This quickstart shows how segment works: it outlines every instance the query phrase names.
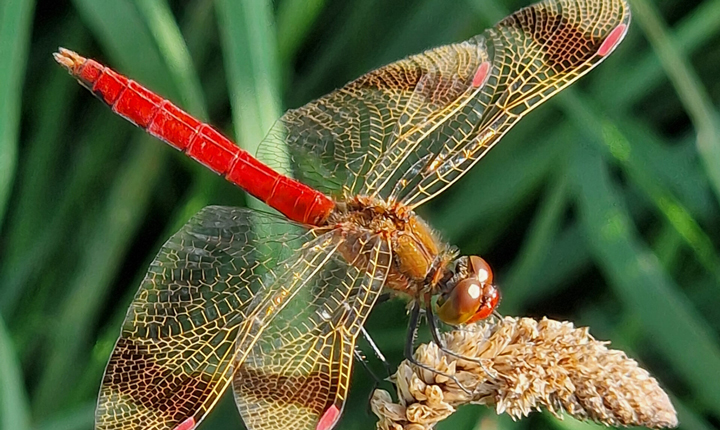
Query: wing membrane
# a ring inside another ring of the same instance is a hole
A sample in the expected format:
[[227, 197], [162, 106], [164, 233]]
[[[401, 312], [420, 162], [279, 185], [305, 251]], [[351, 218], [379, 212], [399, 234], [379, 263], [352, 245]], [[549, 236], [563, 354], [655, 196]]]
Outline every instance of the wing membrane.
[[[547, 0], [517, 12], [481, 34], [465, 42], [439, 47], [404, 59], [371, 72], [335, 91], [298, 109], [288, 111], [278, 122], [259, 149], [259, 157], [277, 168], [282, 157], [278, 155], [287, 148], [290, 158], [298, 167], [294, 173], [301, 181], [332, 194], [350, 196], [362, 194], [405, 203], [413, 208], [429, 200], [454, 182], [482, 157], [520, 118], [587, 72], [604, 59], [608, 52], [598, 52], [617, 27], [629, 24], [630, 10], [625, 0]], [[485, 64], [489, 64], [488, 76], [479, 76]]]
[[353, 266], [338, 254], [324, 265], [323, 270], [312, 280], [312, 297], [301, 305], [284, 309], [262, 333], [261, 337], [254, 345], [251, 353], [243, 362], [236, 373], [233, 384], [237, 405], [248, 430], [314, 429], [327, 411], [324, 428], [332, 425], [342, 410], [346, 396], [352, 367], [355, 339], [383, 286], [391, 258], [389, 244], [376, 235], [361, 245]]
[[405, 196], [399, 199], [411, 208], [415, 208], [444, 190], [472, 167], [519, 120], [533, 109], [575, 81], [597, 65], [606, 57], [607, 52], [599, 53], [604, 41], [618, 28], [623, 32], [613, 43], [618, 44], [630, 22], [630, 9], [624, 0], [553, 0], [536, 4], [516, 12], [473, 40], [487, 45], [492, 54], [492, 73], [473, 107], [475, 117], [480, 117], [469, 134], [463, 129], [457, 129], [444, 138], [441, 149], [434, 154], [414, 178], [413, 184], [405, 188]]
[[[329, 236], [319, 236], [276, 217], [247, 210], [221, 207], [209, 207], [200, 212], [164, 245], [152, 264], [128, 312], [121, 334], [106, 369], [96, 411], [96, 428], [100, 430], [123, 429], [169, 430], [188, 420], [198, 424], [212, 407], [231, 380], [237, 339], [257, 307], [258, 297], [270, 294], [280, 287], [268, 281], [277, 277], [276, 272], [303, 271], [307, 262], [325, 258], [335, 249], [322, 246], [337, 240]], [[284, 291], [294, 295], [304, 286], [301, 279], [283, 286]], [[270, 313], [255, 319], [269, 322], [275, 314]]]
[[[460, 98], [468, 101], [476, 89], [468, 88], [474, 73], [486, 54], [475, 45], [460, 43], [439, 48], [398, 61], [366, 74], [346, 86], [300, 108], [286, 112], [259, 147], [258, 157], [275, 168], [281, 167], [285, 149], [298, 169], [294, 172], [299, 180], [329, 193], [352, 195], [368, 192], [369, 188], [364, 177], [382, 158], [386, 164], [395, 157], [406, 154], [396, 150], [405, 145], [417, 145], [425, 135], [446, 117]], [[373, 182], [377, 183], [382, 178], [376, 178]]]

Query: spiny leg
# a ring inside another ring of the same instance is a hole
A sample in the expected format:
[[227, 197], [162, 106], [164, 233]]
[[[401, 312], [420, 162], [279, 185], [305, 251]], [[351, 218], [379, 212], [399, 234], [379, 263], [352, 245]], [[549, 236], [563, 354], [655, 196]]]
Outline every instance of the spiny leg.
[[354, 354], [355, 358], [362, 366], [367, 372], [374, 381], [373, 390], [379, 385], [382, 381], [374, 372], [370, 367], [365, 357], [360, 350], [356, 347], [354, 350]]
[[[371, 369], [366, 359], [358, 349], [356, 348], [354, 352], [356, 358], [370, 375], [373, 380], [373, 385], [366, 403], [366, 413], [371, 416], [372, 414], [372, 400], [374, 392], [380, 385], [382, 381]], [[361, 333], [373, 350], [375, 355], [383, 363], [388, 379], [391, 374], [391, 369], [390, 365], [369, 334], [364, 327], [361, 327]]]
[[356, 360], [358, 361], [373, 380], [373, 385], [366, 403], [366, 414], [371, 415], [372, 411], [371, 406], [371, 402], [373, 394], [378, 387], [381, 381], [377, 375], [373, 371], [370, 367], [362, 353], [356, 347], [354, 350], [354, 355]]
[[364, 338], [368, 343], [372, 349], [376, 357], [380, 360], [383, 365], [386, 372], [387, 377], [390, 377], [392, 373], [391, 366], [382, 352], [369, 334], [364, 327], [361, 327], [361, 333]]
[[472, 395], [472, 392], [462, 385], [456, 377], [456, 376], [445, 373], [417, 361], [414, 357], [414, 344], [419, 326], [421, 308], [419, 302], [415, 301], [411, 310], [406, 341], [404, 351], [405, 358], [414, 365], [423, 369], [447, 378], [455, 382], [457, 386], [469, 395]]

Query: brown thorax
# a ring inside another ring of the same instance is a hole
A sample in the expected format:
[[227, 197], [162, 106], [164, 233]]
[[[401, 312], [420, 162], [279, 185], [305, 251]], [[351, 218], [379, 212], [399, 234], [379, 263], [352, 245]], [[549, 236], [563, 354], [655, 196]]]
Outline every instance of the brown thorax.
[[426, 293], [436, 294], [437, 282], [446, 276], [447, 268], [456, 255], [455, 249], [444, 243], [435, 232], [419, 217], [412, 211], [399, 203], [391, 204], [359, 195], [339, 205], [328, 221], [328, 227], [337, 230], [343, 235], [346, 245], [342, 247], [341, 252], [348, 261], [355, 261], [362, 247], [357, 243], [367, 243], [368, 235], [379, 235], [389, 242], [393, 251], [393, 263], [387, 277], [386, 287], [417, 299]]

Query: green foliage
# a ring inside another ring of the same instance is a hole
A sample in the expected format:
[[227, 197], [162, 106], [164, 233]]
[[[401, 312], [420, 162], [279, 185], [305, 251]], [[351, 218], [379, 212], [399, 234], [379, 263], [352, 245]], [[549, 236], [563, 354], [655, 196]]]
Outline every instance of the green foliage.
[[[469, 38], [513, 10], [528, 4], [527, 0], [409, 0], [398, 2], [379, 0], [248, 1], [74, 0], [70, 3], [1, 0], [0, 5], [0, 285], [0, 422], [4, 429], [91, 429], [94, 401], [105, 365], [128, 305], [147, 266], [162, 242], [194, 213], [207, 204], [245, 205], [243, 194], [116, 117], [55, 65], [50, 54], [60, 45], [104, 61], [237, 137], [241, 146], [253, 149], [282, 108], [296, 107], [377, 66], [436, 45]], [[720, 0], [631, 0], [635, 19], [627, 39], [613, 56], [578, 84], [524, 119], [489, 156], [442, 196], [421, 209], [422, 215], [465, 254], [481, 254], [493, 265], [505, 298], [500, 311], [515, 315], [549, 316], [590, 326], [597, 338], [611, 340], [648, 368], [673, 395], [683, 428], [711, 428], [720, 424], [720, 180], [720, 125], [718, 118], [720, 51]], [[366, 327], [394, 365], [401, 361], [406, 319], [402, 302], [389, 302], [372, 315]], [[560, 423], [547, 413], [516, 423], [478, 406], [464, 408], [442, 428], [589, 427], [571, 420]], [[371, 385], [359, 366], [340, 429], [373, 428], [375, 419], [364, 412]], [[201, 428], [207, 430], [241, 428], [231, 398], [225, 398]]]

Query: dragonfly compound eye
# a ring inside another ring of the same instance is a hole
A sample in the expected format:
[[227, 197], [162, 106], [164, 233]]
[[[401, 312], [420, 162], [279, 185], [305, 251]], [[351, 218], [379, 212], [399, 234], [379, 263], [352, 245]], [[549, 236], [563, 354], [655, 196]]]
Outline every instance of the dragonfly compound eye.
[[500, 295], [496, 287], [492, 285], [493, 273], [488, 263], [480, 257], [472, 256], [468, 258], [468, 265], [464, 279], [458, 281], [456, 285], [446, 294], [442, 297], [438, 304], [437, 315], [443, 322], [454, 325], [474, 322], [486, 318], [491, 315], [499, 303]]
[[489, 317], [498, 306], [500, 299], [500, 294], [498, 289], [494, 285], [486, 284], [484, 286], [480, 305], [473, 316], [466, 321], [466, 323], [472, 323]]
[[478, 256], [471, 256], [467, 258], [469, 258], [471, 274], [468, 276], [472, 276], [478, 279], [478, 281], [484, 284], [492, 284], [493, 280], [493, 273], [491, 268], [489, 264], [482, 258]]

